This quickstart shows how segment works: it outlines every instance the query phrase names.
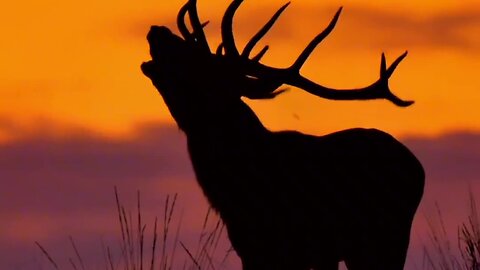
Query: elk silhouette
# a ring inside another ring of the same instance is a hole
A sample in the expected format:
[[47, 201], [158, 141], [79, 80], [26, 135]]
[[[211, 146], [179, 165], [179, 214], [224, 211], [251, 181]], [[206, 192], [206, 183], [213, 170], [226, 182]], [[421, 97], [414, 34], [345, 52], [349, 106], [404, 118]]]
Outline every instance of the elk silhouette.
[[[319, 97], [335, 100], [355, 100], [386, 99], [399, 106], [409, 106], [414, 102], [401, 100], [391, 92], [388, 85], [388, 79], [407, 53], [402, 54], [387, 68], [384, 54], [381, 59], [380, 79], [365, 88], [338, 90], [321, 86], [300, 75], [300, 68], [317, 45], [332, 31], [341, 12], [341, 7], [328, 26], [310, 42], [290, 68], [276, 68], [267, 66], [259, 62], [269, 47], [263, 48], [256, 56], [250, 57], [252, 49], [273, 25], [289, 3], [281, 7], [247, 44], [241, 53], [237, 50], [232, 30], [233, 16], [243, 0], [234, 0], [227, 9], [222, 20], [221, 29], [222, 41], [215, 53], [211, 52], [203, 30], [207, 23], [200, 23], [195, 0], [190, 0], [179, 10], [177, 24], [182, 37], [176, 35], [164, 26], [152, 26], [147, 36], [152, 60], [142, 64], [142, 71], [153, 83], [160, 93], [179, 127], [186, 135], [189, 153], [198, 182], [212, 207], [218, 212], [225, 224], [233, 247], [241, 259], [244, 270], [275, 269], [338, 269], [338, 262], [343, 260], [349, 269], [391, 270], [403, 269], [409, 242], [412, 220], [423, 193], [424, 172], [421, 164], [407, 148], [390, 135], [375, 129], [350, 129], [323, 136], [313, 136], [294, 131], [273, 132], [264, 127], [253, 111], [240, 98], [265, 99], [273, 98], [283, 91], [280, 87], [285, 84], [297, 87]], [[190, 23], [187, 28], [187, 13]]]

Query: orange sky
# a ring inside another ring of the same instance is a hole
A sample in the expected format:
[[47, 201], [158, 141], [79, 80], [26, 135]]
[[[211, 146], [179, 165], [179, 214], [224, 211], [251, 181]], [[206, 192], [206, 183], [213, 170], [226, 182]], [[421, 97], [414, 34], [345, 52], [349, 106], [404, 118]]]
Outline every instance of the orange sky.
[[[355, 126], [376, 127], [398, 135], [412, 134], [432, 135], [456, 129], [480, 131], [480, 78], [480, 2], [476, 0], [450, 1], [442, 0], [428, 1], [398, 0], [378, 3], [357, 0], [333, 1], [295, 0], [265, 41], [272, 46], [263, 63], [276, 66], [284, 66], [290, 63], [307, 42], [328, 23], [337, 7], [344, 5], [344, 11], [335, 30], [317, 49], [301, 72], [316, 82], [333, 87], [356, 87], [369, 84], [377, 79], [381, 52], [386, 51], [387, 61], [391, 61], [408, 48], [410, 53], [391, 78], [391, 88], [399, 97], [416, 100], [416, 105], [406, 109], [398, 108], [386, 101], [354, 102], [337, 102], [322, 100], [295, 89], [273, 101], [260, 101], [250, 102], [267, 126], [273, 129], [295, 129], [318, 134]], [[42, 1], [9, 1], [3, 4], [0, 13], [0, 30], [2, 34], [0, 76], [0, 138], [13, 137], [32, 131], [55, 132], [61, 133], [73, 127], [86, 128], [107, 136], [124, 136], [141, 123], [151, 121], [172, 122], [160, 97], [151, 84], [140, 72], [140, 63], [149, 59], [147, 42], [144, 38], [151, 24], [168, 25], [174, 28], [174, 18], [182, 1], [79, 1]], [[258, 1], [249, 0], [241, 7], [235, 21], [238, 43], [242, 45], [283, 2], [270, 0]], [[212, 44], [218, 44], [219, 22], [228, 1], [199, 1], [200, 16], [211, 21], [207, 33]]]
[[[0, 141], [34, 134], [37, 138], [4, 147], [0, 143], [0, 179], [6, 179], [2, 204], [7, 220], [0, 229], [8, 238], [4, 258], [18, 256], [23, 260], [26, 255], [24, 246], [17, 252], [9, 246], [15, 240], [26, 245], [65, 233], [77, 234], [73, 227], [93, 237], [89, 227], [79, 221], [89, 221], [96, 231], [106, 230], [113, 198], [107, 196], [115, 184], [129, 191], [139, 188], [150, 192], [150, 198], [157, 198], [159, 191], [163, 193], [182, 191], [182, 196], [197, 206], [200, 201], [206, 204], [194, 180], [183, 139], [174, 128], [148, 129], [146, 122], [173, 123], [163, 101], [149, 81], [140, 71], [140, 63], [150, 59], [145, 37], [151, 24], [166, 25], [175, 30], [175, 16], [184, 0], [112, 1], [79, 1], [4, 1], [0, 10]], [[295, 0], [259, 47], [267, 43], [272, 46], [263, 62], [273, 66], [285, 66], [290, 64], [311, 38], [324, 28], [340, 5], [344, 10], [335, 30], [317, 49], [302, 70], [302, 74], [321, 84], [341, 88], [365, 86], [377, 80], [381, 53], [385, 52], [389, 63], [406, 50], [410, 53], [394, 73], [390, 82], [392, 90], [401, 98], [415, 100], [416, 104], [408, 108], [399, 108], [386, 101], [352, 102], [323, 101], [296, 88], [272, 101], [249, 101], [266, 125], [273, 129], [294, 129], [317, 134], [358, 126], [379, 128], [399, 136], [429, 136], [456, 131], [480, 131], [480, 2], [476, 0], [435, 0], [425, 1], [403, 0], [378, 1], [356, 0]], [[466, 182], [477, 180], [480, 151], [479, 139], [465, 141], [465, 136], [410, 142], [423, 156], [430, 180], [425, 201], [431, 202], [440, 198], [452, 228], [458, 224], [457, 214]], [[241, 45], [285, 2], [274, 0], [245, 0], [235, 20], [237, 43]], [[211, 22], [206, 30], [212, 45], [219, 43], [219, 22], [229, 0], [198, 0], [200, 17]], [[88, 134], [75, 139], [71, 132], [93, 131], [108, 138], [101, 138]], [[137, 132], [119, 144], [111, 144], [111, 137], [123, 138]], [[426, 225], [416, 226], [415, 235], [425, 235]], [[50, 140], [56, 136], [70, 136], [72, 141]], [[145, 203], [158, 212], [158, 201]]]

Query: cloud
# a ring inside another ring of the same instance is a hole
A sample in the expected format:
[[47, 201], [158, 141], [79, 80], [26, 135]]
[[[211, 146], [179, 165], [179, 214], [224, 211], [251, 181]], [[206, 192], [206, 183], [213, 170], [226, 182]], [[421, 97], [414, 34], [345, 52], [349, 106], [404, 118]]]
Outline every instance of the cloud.
[[[206, 208], [206, 202], [201, 191], [195, 181], [186, 148], [185, 137], [176, 127], [155, 123], [139, 126], [137, 135], [127, 139], [117, 140], [100, 137], [84, 131], [60, 137], [42, 133], [33, 134], [0, 146], [0, 177], [2, 186], [0, 190], [0, 247], [10, 247], [0, 249], [0, 268], [11, 269], [13, 265], [23, 269], [31, 269], [36, 262], [24, 256], [39, 256], [32, 242], [40, 241], [59, 258], [68, 258], [65, 249], [68, 244], [68, 235], [73, 235], [80, 243], [81, 249], [88, 252], [84, 256], [95, 258], [101, 236], [111, 240], [118, 233], [113, 192], [113, 186], [118, 186], [123, 201], [135, 201], [136, 189], [142, 191], [142, 208], [145, 215], [151, 217], [161, 215], [166, 194], [179, 193], [186, 240], [197, 239]], [[457, 132], [433, 138], [413, 137], [400, 139], [421, 159], [427, 174], [427, 182], [424, 200], [416, 220], [412, 243], [413, 257], [420, 257], [422, 246], [416, 238], [429, 232], [423, 215], [434, 212], [431, 206], [438, 200], [442, 208], [448, 229], [456, 234], [456, 227], [466, 214], [467, 192], [469, 186], [475, 191], [480, 191], [480, 133]]]
[[[415, 137], [405, 138], [401, 140], [412, 150], [423, 165], [426, 173], [426, 179], [425, 192], [415, 220], [410, 253], [410, 262], [420, 265], [423, 261], [423, 248], [431, 243], [429, 236], [431, 232], [430, 226], [432, 225], [439, 231], [441, 218], [448, 237], [451, 243], [458, 243], [457, 234], [459, 226], [466, 221], [469, 214], [469, 192], [480, 195], [480, 165], [480, 132], [458, 131], [436, 137]], [[440, 209], [440, 217], [437, 210]], [[477, 203], [479, 198], [477, 195]]]
[[0, 116], [0, 134], [1, 132], [8, 133], [13, 133], [13, 132], [18, 130], [18, 127], [16, 123], [10, 119], [5, 116]]
[[424, 197], [424, 207], [431, 207], [436, 203], [438, 203], [453, 215], [460, 217], [466, 213], [465, 208], [467, 205], [469, 190], [480, 192], [480, 166], [478, 166], [480, 161], [480, 134], [478, 133], [465, 131], [465, 132], [458, 131], [431, 138], [424, 138], [420, 137], [412, 138], [405, 138], [403, 141], [416, 155], [423, 165], [426, 173], [426, 191]]
[[[396, 48], [403, 49], [447, 49], [480, 53], [480, 38], [477, 34], [480, 28], [480, 5], [466, 6], [424, 14], [418, 11], [400, 10], [385, 10], [369, 6], [350, 5], [345, 7], [334, 34], [335, 38], [328, 41], [334, 43], [336, 48], [347, 49], [371, 49], [372, 47], [382, 49]], [[297, 5], [283, 15], [266, 39], [276, 44], [284, 42], [295, 43], [312, 37], [326, 26], [337, 8], [328, 8], [322, 5], [303, 6]], [[270, 6], [249, 7], [248, 13], [240, 11], [234, 29], [237, 37], [243, 40], [249, 39], [272, 15], [278, 7]], [[158, 21], [150, 20], [139, 20], [126, 27], [128, 36], [143, 39], [151, 24], [159, 24], [166, 25], [176, 30], [175, 13], [171, 16]], [[208, 27], [212, 32], [213, 37], [218, 38], [220, 31], [220, 18], [215, 18]], [[304, 46], [303, 42], [297, 46]]]
[[176, 210], [181, 213], [185, 207], [189, 209], [183, 216], [183, 235], [185, 243], [192, 243], [193, 236], [192, 231], [200, 227], [207, 208], [203, 195], [196, 183], [187, 153], [185, 139], [177, 127], [154, 124], [143, 124], [138, 129], [137, 135], [127, 139], [115, 140], [98, 136], [83, 130], [74, 130], [68, 136], [41, 132], [25, 134], [18, 140], [0, 144], [0, 221], [0, 269], [39, 269], [38, 263], [44, 260], [34, 245], [34, 241], [40, 241], [59, 261], [72, 255], [64, 249], [69, 246], [68, 236], [72, 235], [80, 242], [79, 246], [87, 260], [95, 262], [101, 261], [100, 239], [109, 240], [117, 248], [118, 225], [113, 187], [117, 186], [123, 203], [134, 202], [137, 190], [142, 191], [142, 212], [148, 222], [149, 234], [152, 228], [153, 216], [161, 216], [166, 195], [181, 192]]
[[[15, 205], [32, 208], [49, 207], [49, 211], [66, 211], [61, 202], [63, 200], [78, 200], [77, 207], [87, 208], [95, 206], [98, 202], [96, 198], [105, 198], [98, 191], [110, 190], [114, 185], [123, 186], [144, 186], [163, 179], [187, 179], [193, 177], [186, 151], [184, 139], [178, 130], [170, 127], [163, 127], [143, 126], [137, 137], [127, 140], [111, 140], [84, 133], [74, 134], [70, 137], [57, 138], [47, 134], [23, 139], [12, 143], [0, 146], [0, 179], [6, 179], [9, 184], [8, 193], [0, 198], [0, 205], [7, 205], [13, 201], [17, 201]], [[83, 197], [75, 198], [80, 192], [88, 190], [93, 191], [88, 195], [94, 199], [85, 201]], [[7, 208], [1, 213], [16, 212], [20, 209]]]
[[379, 36], [379, 40], [390, 46], [407, 46], [413, 48], [443, 48], [461, 50], [480, 50], [480, 40], [476, 34], [477, 30], [480, 29], [480, 6], [473, 7], [465, 6], [465, 7], [447, 11], [443, 11], [427, 15], [418, 14], [416, 17], [411, 14], [396, 12], [383, 12], [379, 10], [375, 10], [356, 7], [352, 9], [351, 22], [357, 21], [364, 29], [375, 30], [370, 32], [375, 35], [369, 37]]
[[435, 181], [480, 181], [480, 169], [479, 165], [480, 159], [480, 134], [471, 132], [459, 132], [447, 134], [436, 138], [417, 138], [407, 139], [406, 142], [415, 152], [426, 168], [429, 168], [428, 177]]

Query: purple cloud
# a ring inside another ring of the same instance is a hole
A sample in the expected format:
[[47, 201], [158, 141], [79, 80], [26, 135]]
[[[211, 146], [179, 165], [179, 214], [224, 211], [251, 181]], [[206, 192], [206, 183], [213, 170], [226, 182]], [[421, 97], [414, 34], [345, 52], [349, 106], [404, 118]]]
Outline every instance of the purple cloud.
[[[0, 220], [0, 269], [37, 269], [39, 262], [45, 264], [44, 259], [33, 243], [39, 241], [61, 260], [73, 255], [65, 251], [69, 246], [68, 235], [72, 235], [78, 242], [84, 256], [94, 261], [101, 261], [100, 237], [118, 242], [118, 228], [113, 190], [117, 185], [124, 201], [135, 202], [136, 189], [142, 192], [143, 213], [152, 225], [153, 217], [161, 215], [166, 195], [178, 192], [180, 198], [178, 211], [183, 213], [183, 233], [186, 243], [195, 243], [207, 207], [205, 199], [195, 180], [188, 157], [184, 135], [175, 127], [152, 123], [139, 127], [136, 137], [120, 140], [115, 140], [94, 136], [86, 132], [78, 132], [69, 137], [60, 138], [49, 135], [33, 135], [0, 146]], [[435, 201], [440, 203], [448, 228], [455, 234], [456, 228], [466, 215], [468, 187], [480, 192], [480, 165], [480, 133], [458, 132], [432, 138], [417, 137], [403, 138], [403, 142], [410, 147], [423, 163], [427, 174], [427, 182], [424, 200], [415, 222], [409, 264], [421, 257], [422, 245], [419, 236], [425, 240], [428, 232], [424, 216], [432, 214]]]
[[[75, 135], [69, 138], [61, 139], [46, 136], [26, 138], [20, 141], [0, 146], [0, 179], [7, 179], [9, 192], [0, 198], [1, 205], [8, 205], [15, 201], [16, 209], [10, 207], [1, 212], [19, 211], [19, 207], [26, 208], [45, 207], [48, 203], [52, 212], [55, 208], [63, 212], [62, 200], [77, 201], [77, 208], [93, 207], [98, 203], [98, 199], [92, 200], [86, 200], [81, 192], [89, 191], [88, 196], [94, 198], [104, 198], [107, 202], [110, 198], [98, 193], [111, 191], [113, 186], [147, 186], [153, 182], [171, 178], [184, 179], [194, 178], [190, 168], [183, 137], [178, 130], [168, 127], [157, 127], [145, 126], [138, 137], [123, 141], [116, 141], [84, 135]], [[17, 196], [23, 196], [20, 201]]]

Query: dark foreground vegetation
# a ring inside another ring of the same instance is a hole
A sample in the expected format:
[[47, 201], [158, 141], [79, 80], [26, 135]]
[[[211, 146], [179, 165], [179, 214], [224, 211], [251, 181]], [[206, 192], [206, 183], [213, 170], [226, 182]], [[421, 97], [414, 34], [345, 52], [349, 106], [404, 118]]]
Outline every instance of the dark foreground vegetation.
[[[115, 196], [120, 234], [118, 245], [111, 246], [106, 245], [103, 241], [100, 243], [104, 259], [103, 266], [97, 266], [93, 267], [86, 265], [76, 244], [73, 237], [68, 237], [74, 256], [68, 259], [69, 265], [63, 266], [58, 264], [55, 258], [40, 243], [36, 242], [37, 245], [52, 269], [61, 270], [65, 269], [80, 270], [104, 269], [109, 270], [150, 270], [157, 269], [161, 270], [180, 269], [210, 270], [225, 269], [225, 263], [230, 256], [235, 256], [232, 249], [222, 250], [219, 246], [220, 241], [226, 238], [224, 226], [219, 218], [209, 209], [206, 214], [195, 247], [188, 247], [180, 238], [181, 218], [176, 211], [177, 195], [167, 196], [165, 202], [160, 219], [156, 218], [153, 224], [146, 224], [142, 216], [140, 192], [137, 193], [136, 209], [132, 212], [123, 205], [115, 188]], [[456, 242], [450, 241], [443, 221], [440, 207], [437, 205], [437, 220], [429, 219], [430, 233], [430, 244], [424, 246], [424, 253], [421, 270], [480, 270], [480, 222], [474, 195], [470, 192], [469, 205], [469, 214], [466, 220], [459, 223]], [[176, 226], [172, 226], [175, 222]]]

